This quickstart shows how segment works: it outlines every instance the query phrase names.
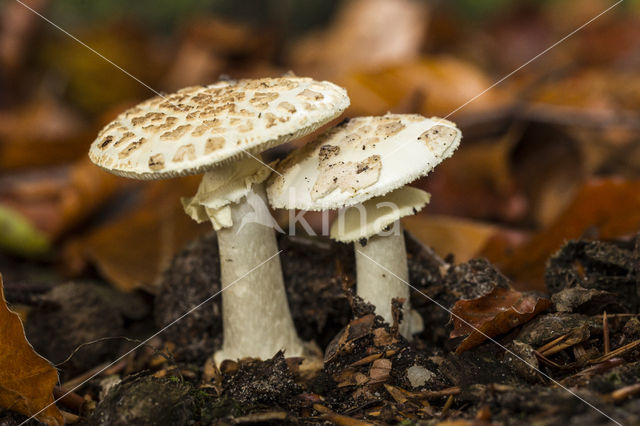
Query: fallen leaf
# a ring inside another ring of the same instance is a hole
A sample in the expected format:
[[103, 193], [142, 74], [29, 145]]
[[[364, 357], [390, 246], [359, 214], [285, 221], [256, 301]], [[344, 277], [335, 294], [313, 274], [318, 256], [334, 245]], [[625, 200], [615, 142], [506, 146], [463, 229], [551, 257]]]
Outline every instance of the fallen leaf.
[[46, 166], [65, 163], [73, 161], [82, 156], [86, 155], [87, 141], [94, 137], [95, 129], [88, 125], [79, 114], [49, 95], [40, 95], [24, 105], [7, 110], [0, 111], [0, 170], [12, 170]]
[[474, 142], [465, 140], [455, 155], [442, 163], [430, 175], [415, 182], [416, 186], [432, 194], [431, 201], [424, 211], [434, 214], [461, 216], [472, 219], [512, 223], [520, 221], [528, 210], [528, 201], [518, 187], [512, 167], [511, 153], [522, 134], [522, 130], [515, 125], [503, 136], [498, 139], [485, 137]]
[[26, 338], [23, 326], [19, 316], [8, 308], [4, 295], [1, 274], [0, 277], [0, 333], [0, 386], [0, 407], [12, 410], [28, 416], [36, 415], [36, 419], [49, 425], [64, 425], [62, 414], [54, 404], [53, 389], [58, 383], [58, 374], [55, 368], [45, 359], [36, 353]]
[[397, 403], [402, 404], [406, 403], [408, 400], [407, 392], [400, 388], [396, 387], [386, 384], [384, 384], [384, 386], [387, 391]]
[[375, 69], [385, 65], [405, 62], [416, 58], [422, 46], [427, 27], [427, 11], [422, 4], [406, 0], [357, 0], [344, 3], [344, 7], [339, 11], [331, 27], [323, 33], [316, 33], [298, 42], [292, 51], [291, 58], [295, 68], [327, 79], [342, 74], [348, 70], [358, 69], [362, 70]]
[[[150, 35], [139, 25], [135, 25], [127, 21], [119, 20], [103, 25], [93, 25], [75, 34], [82, 40], [110, 60], [106, 61], [95, 60], [95, 53], [68, 37], [58, 38], [46, 38], [46, 44], [41, 48], [40, 55], [47, 68], [65, 81], [65, 98], [86, 111], [100, 113], [127, 100], [141, 100], [150, 96], [149, 89], [135, 80], [143, 81], [151, 87], [159, 87], [158, 83], [165, 75], [164, 61], [171, 57], [167, 50], [152, 49]], [[114, 69], [110, 61], [137, 77], [133, 79], [125, 73], [114, 73]]]
[[[24, 50], [29, 50], [34, 34], [43, 22], [37, 15], [18, 2], [2, 4], [2, 14], [0, 20], [0, 67], [14, 78], [14, 74], [24, 62], [27, 57]], [[45, 13], [48, 0], [32, 0], [28, 2], [30, 8], [41, 13]]]
[[234, 57], [261, 58], [268, 57], [274, 51], [273, 40], [268, 31], [259, 31], [246, 24], [224, 20], [218, 17], [203, 16], [192, 20], [184, 30], [166, 75], [163, 86], [170, 92], [188, 86], [199, 84], [207, 84], [216, 80], [228, 65], [229, 59]]
[[452, 309], [452, 317], [454, 328], [450, 335], [450, 339], [462, 336], [467, 336], [455, 351], [459, 354], [476, 346], [488, 338], [504, 333], [519, 325], [527, 322], [538, 314], [551, 306], [551, 302], [547, 299], [505, 288], [497, 287], [490, 293], [472, 300], [458, 300]]
[[20, 215], [15, 212], [0, 205], [0, 250], [11, 252], [24, 256], [35, 256], [47, 252], [50, 247], [50, 243], [49, 239], [46, 235], [35, 228], [30, 222]]
[[87, 263], [95, 264], [105, 278], [122, 291], [130, 291], [143, 287], [153, 292], [162, 272], [177, 252], [190, 240], [212, 229], [209, 224], [198, 225], [185, 214], [179, 200], [180, 197], [194, 194], [201, 176], [191, 176], [184, 178], [152, 182], [145, 187], [141, 202], [136, 209], [117, 219], [95, 229], [90, 234], [70, 242], [65, 249], [66, 264], [68, 271], [75, 275], [81, 273]]
[[637, 111], [640, 106], [640, 77], [634, 72], [627, 72], [599, 67], [586, 67], [548, 81], [533, 90], [532, 98], [518, 111], [519, 118], [529, 121], [555, 124], [564, 126], [565, 131], [577, 142], [580, 151], [578, 160], [563, 163], [574, 168], [578, 163], [588, 171], [597, 173], [603, 170], [610, 170], [635, 176], [639, 164], [638, 155], [637, 132], [640, 122]]
[[370, 369], [369, 374], [372, 383], [384, 382], [388, 379], [392, 368], [392, 364], [391, 360], [385, 358], [381, 358], [374, 361]]
[[575, 194], [583, 184], [587, 173], [584, 156], [577, 141], [561, 126], [543, 123], [530, 123], [523, 127], [517, 141], [509, 151], [507, 165], [518, 188], [525, 196], [528, 206], [524, 222], [535, 224], [539, 227], [545, 227], [552, 223], [567, 206]]
[[338, 414], [334, 412], [328, 408], [320, 404], [313, 404], [313, 408], [321, 414], [323, 418], [337, 425], [342, 426], [373, 426], [373, 423], [366, 422], [359, 420], [346, 416]]
[[375, 316], [373, 314], [369, 314], [353, 320], [335, 336], [333, 340], [328, 345], [325, 351], [324, 360], [325, 363], [333, 359], [346, 345], [371, 333], [373, 329]]
[[[336, 82], [348, 90], [351, 101], [351, 105], [347, 112], [350, 116], [359, 115], [379, 115], [391, 110], [398, 112], [418, 112], [428, 117], [435, 115], [446, 116], [491, 86], [491, 81], [481, 69], [468, 62], [451, 57], [438, 57], [436, 58], [423, 58], [373, 71], [362, 71], [352, 72], [336, 78]], [[478, 98], [454, 115], [454, 119], [473, 113], [502, 109], [509, 104], [509, 92], [505, 89], [497, 88]], [[411, 97], [415, 99], [415, 105], [407, 109], [408, 101]], [[398, 111], [400, 106], [404, 106], [403, 111]]]
[[124, 184], [125, 180], [105, 172], [94, 165], [86, 157], [66, 169], [52, 169], [32, 173], [12, 175], [4, 178], [0, 181], [0, 205], [19, 216], [36, 230], [53, 240], [59, 237], [66, 231], [76, 226], [94, 212]]
[[457, 263], [466, 262], [478, 256], [493, 239], [507, 240], [512, 247], [524, 241], [525, 232], [506, 229], [493, 224], [450, 216], [434, 215], [427, 213], [420, 213], [415, 215], [403, 218], [402, 222], [406, 229], [410, 232], [420, 241], [433, 249], [436, 253], [442, 257], [453, 254]]
[[513, 280], [516, 287], [546, 292], [544, 284], [544, 273], [547, 259], [561, 247], [568, 240], [588, 237], [584, 234], [589, 230], [589, 236], [605, 239], [613, 239], [636, 233], [640, 227], [640, 179], [628, 180], [620, 178], [597, 179], [587, 181], [560, 216], [548, 227], [517, 247], [511, 248], [512, 254], [492, 250], [486, 253], [490, 261], [498, 266], [503, 273]]

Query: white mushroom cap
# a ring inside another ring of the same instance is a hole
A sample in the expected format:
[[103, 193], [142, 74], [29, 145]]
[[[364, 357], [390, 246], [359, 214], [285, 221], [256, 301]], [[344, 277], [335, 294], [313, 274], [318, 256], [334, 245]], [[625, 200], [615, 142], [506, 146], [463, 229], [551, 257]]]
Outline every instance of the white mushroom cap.
[[390, 225], [403, 217], [417, 213], [430, 201], [430, 194], [420, 189], [409, 186], [405, 186], [383, 196], [370, 199], [360, 205], [350, 207], [340, 213], [331, 226], [330, 235], [332, 239], [347, 243], [369, 238], [381, 232]]
[[277, 170], [281, 175], [271, 175], [267, 189], [270, 202], [274, 208], [313, 210], [323, 210], [340, 208], [357, 204], [388, 193], [425, 175], [445, 159], [452, 155], [459, 144], [462, 136], [460, 131], [452, 122], [434, 117], [429, 119], [420, 115], [388, 114], [380, 117], [363, 117], [355, 118], [326, 132], [313, 142], [292, 153], [279, 164]]
[[319, 82], [309, 78], [295, 77], [283, 77], [254, 80], [222, 81], [206, 87], [200, 86], [189, 87], [164, 97], [154, 97], [124, 112], [102, 130], [90, 148], [89, 156], [94, 163], [112, 173], [139, 179], [155, 179], [201, 173], [236, 158], [246, 156], [245, 151], [255, 153], [307, 134], [341, 114], [350, 104], [345, 90], [330, 82]]

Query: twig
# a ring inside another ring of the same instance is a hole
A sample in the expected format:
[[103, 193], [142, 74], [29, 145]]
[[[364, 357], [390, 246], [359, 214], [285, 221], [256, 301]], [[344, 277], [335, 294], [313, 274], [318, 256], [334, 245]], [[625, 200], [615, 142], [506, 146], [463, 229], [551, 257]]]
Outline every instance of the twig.
[[631, 385], [618, 389], [610, 394], [611, 398], [615, 401], [619, 401], [640, 393], [640, 382], [635, 384]]
[[536, 350], [534, 352], [537, 357], [542, 361], [548, 365], [561, 370], [569, 370], [575, 368], [575, 364], [561, 365], [556, 363], [545, 356]]
[[569, 336], [569, 334], [565, 334], [549, 342], [537, 349], [538, 352], [542, 354], [551, 348], [565, 339]]
[[563, 350], [573, 346], [577, 343], [573, 342], [570, 342], [572, 343], [565, 343], [559, 344], [550, 348], [543, 352], [541, 352], [541, 354], [547, 357], [557, 353]]
[[625, 361], [621, 358], [613, 358], [608, 360], [584, 369], [572, 375], [565, 378], [561, 381], [563, 384], [566, 383], [572, 379], [580, 377], [588, 378], [594, 375], [602, 373], [614, 367], [624, 364]]
[[[112, 340], [124, 340], [131, 343], [139, 344], [144, 343], [137, 339], [132, 339], [125, 336], [113, 336], [111, 337], [105, 337], [101, 338], [91, 341], [83, 343], [77, 346], [66, 359], [59, 363], [54, 365], [56, 367], [60, 366], [71, 360], [76, 353], [83, 348], [83, 347], [102, 342]], [[181, 380], [184, 380], [182, 374], [173, 357], [170, 353], [165, 353], [152, 345], [146, 342], [143, 346], [151, 348], [154, 353], [154, 355], [158, 355], [162, 357], [170, 364], [174, 367], [177, 374]]]
[[604, 353], [605, 355], [609, 353], [610, 351], [610, 335], [609, 331], [607, 315], [606, 311], [604, 311], [603, 316], [603, 331], [604, 349]]
[[417, 392], [412, 395], [412, 398], [423, 399], [436, 399], [445, 396], [450, 396], [460, 394], [461, 390], [458, 386], [449, 388], [437, 391], [432, 391], [426, 390], [428, 391]]
[[443, 417], [444, 417], [449, 410], [453, 402], [454, 395], [450, 395], [447, 400], [443, 408], [440, 416]]
[[640, 340], [637, 340], [621, 347], [593, 360], [589, 361], [590, 364], [597, 364], [610, 359], [617, 356], [629, 351], [634, 348], [640, 345]]
[[[635, 317], [640, 315], [640, 314], [628, 313], [617, 313], [615, 314], [607, 314], [608, 319], [609, 318], [618, 318]], [[598, 318], [603, 316], [603, 314], [597, 314], [590, 317], [594, 318]]]
[[63, 410], [60, 410], [63, 416], [64, 422], [66, 424], [73, 424], [77, 423], [80, 419], [80, 417], [74, 414], [67, 412]]
[[[103, 363], [80, 375], [62, 384], [60, 387], [66, 389], [72, 389], [90, 377], [97, 373], [96, 372], [101, 371], [106, 367], [110, 365], [109, 363]], [[111, 368], [116, 367], [122, 370], [126, 365], [126, 360], [123, 360], [115, 365]]]
[[59, 400], [60, 403], [66, 407], [74, 410], [79, 413], [81, 407], [84, 402], [84, 398], [78, 394], [74, 392], [69, 393], [65, 388], [59, 386], [55, 386], [53, 390], [53, 394], [55, 399]]

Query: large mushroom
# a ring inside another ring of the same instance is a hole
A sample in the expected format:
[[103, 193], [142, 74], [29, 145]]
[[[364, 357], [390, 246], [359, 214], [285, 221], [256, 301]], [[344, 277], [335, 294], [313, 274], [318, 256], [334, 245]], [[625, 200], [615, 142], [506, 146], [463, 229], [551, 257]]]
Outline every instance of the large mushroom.
[[278, 174], [271, 177], [267, 187], [268, 198], [274, 208], [310, 210], [348, 209], [341, 211], [331, 230], [332, 238], [345, 242], [354, 241], [357, 273], [357, 294], [376, 307], [376, 313], [392, 324], [392, 298], [404, 299], [403, 312], [405, 320], [400, 324], [400, 332], [408, 339], [421, 328], [419, 315], [411, 313], [409, 303], [408, 272], [405, 244], [399, 218], [415, 213], [429, 202], [429, 193], [405, 185], [425, 175], [455, 151], [461, 139], [461, 132], [453, 122], [437, 118], [428, 119], [419, 115], [400, 115], [388, 114], [381, 117], [365, 117], [355, 118], [326, 132], [313, 142], [293, 152], [278, 165]]
[[158, 179], [186, 175], [205, 173], [196, 196], [182, 200], [186, 211], [195, 221], [210, 221], [217, 232], [220, 257], [223, 313], [223, 348], [214, 354], [215, 361], [248, 357], [269, 358], [283, 348], [289, 356], [302, 356], [304, 347], [295, 330], [286, 297], [275, 234], [266, 211], [264, 183], [271, 170], [255, 156], [268, 148], [308, 134], [341, 114], [350, 103], [345, 90], [329, 82], [315, 81], [309, 78], [284, 77], [254, 80], [224, 81], [208, 86], [189, 87], [169, 95], [150, 99], [121, 114], [101, 131], [88, 152], [92, 161], [109, 172], [136, 179]]

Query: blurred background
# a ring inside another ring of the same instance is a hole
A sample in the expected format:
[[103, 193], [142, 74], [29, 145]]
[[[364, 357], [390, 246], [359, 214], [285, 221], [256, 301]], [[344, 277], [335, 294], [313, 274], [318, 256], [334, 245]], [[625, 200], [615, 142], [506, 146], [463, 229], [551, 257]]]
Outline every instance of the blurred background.
[[[7, 285], [49, 286], [68, 278], [96, 276], [124, 291], [140, 289], [153, 293], [161, 271], [184, 244], [211, 228], [194, 224], [183, 212], [178, 197], [194, 194], [199, 177], [142, 183], [105, 174], [87, 160], [87, 151], [99, 129], [128, 107], [159, 92], [171, 92], [186, 86], [215, 82], [222, 74], [233, 78], [279, 76], [291, 70], [298, 75], [330, 80], [346, 88], [352, 100], [347, 116], [384, 114], [388, 111], [448, 117], [460, 126], [465, 137], [458, 152], [417, 185], [433, 193], [430, 207], [405, 221], [405, 227], [443, 256], [453, 254], [456, 262], [482, 255], [497, 265], [522, 289], [544, 289], [543, 273], [546, 260], [565, 240], [579, 238], [623, 239], [640, 231], [640, 0], [600, 0], [458, 0], [206, 0], [158, 1], [0, 0], [0, 269]], [[612, 6], [609, 11], [516, 73], [509, 74]], [[96, 51], [94, 52], [38, 16], [36, 11]], [[272, 158], [285, 154], [295, 143], [271, 153]]]

